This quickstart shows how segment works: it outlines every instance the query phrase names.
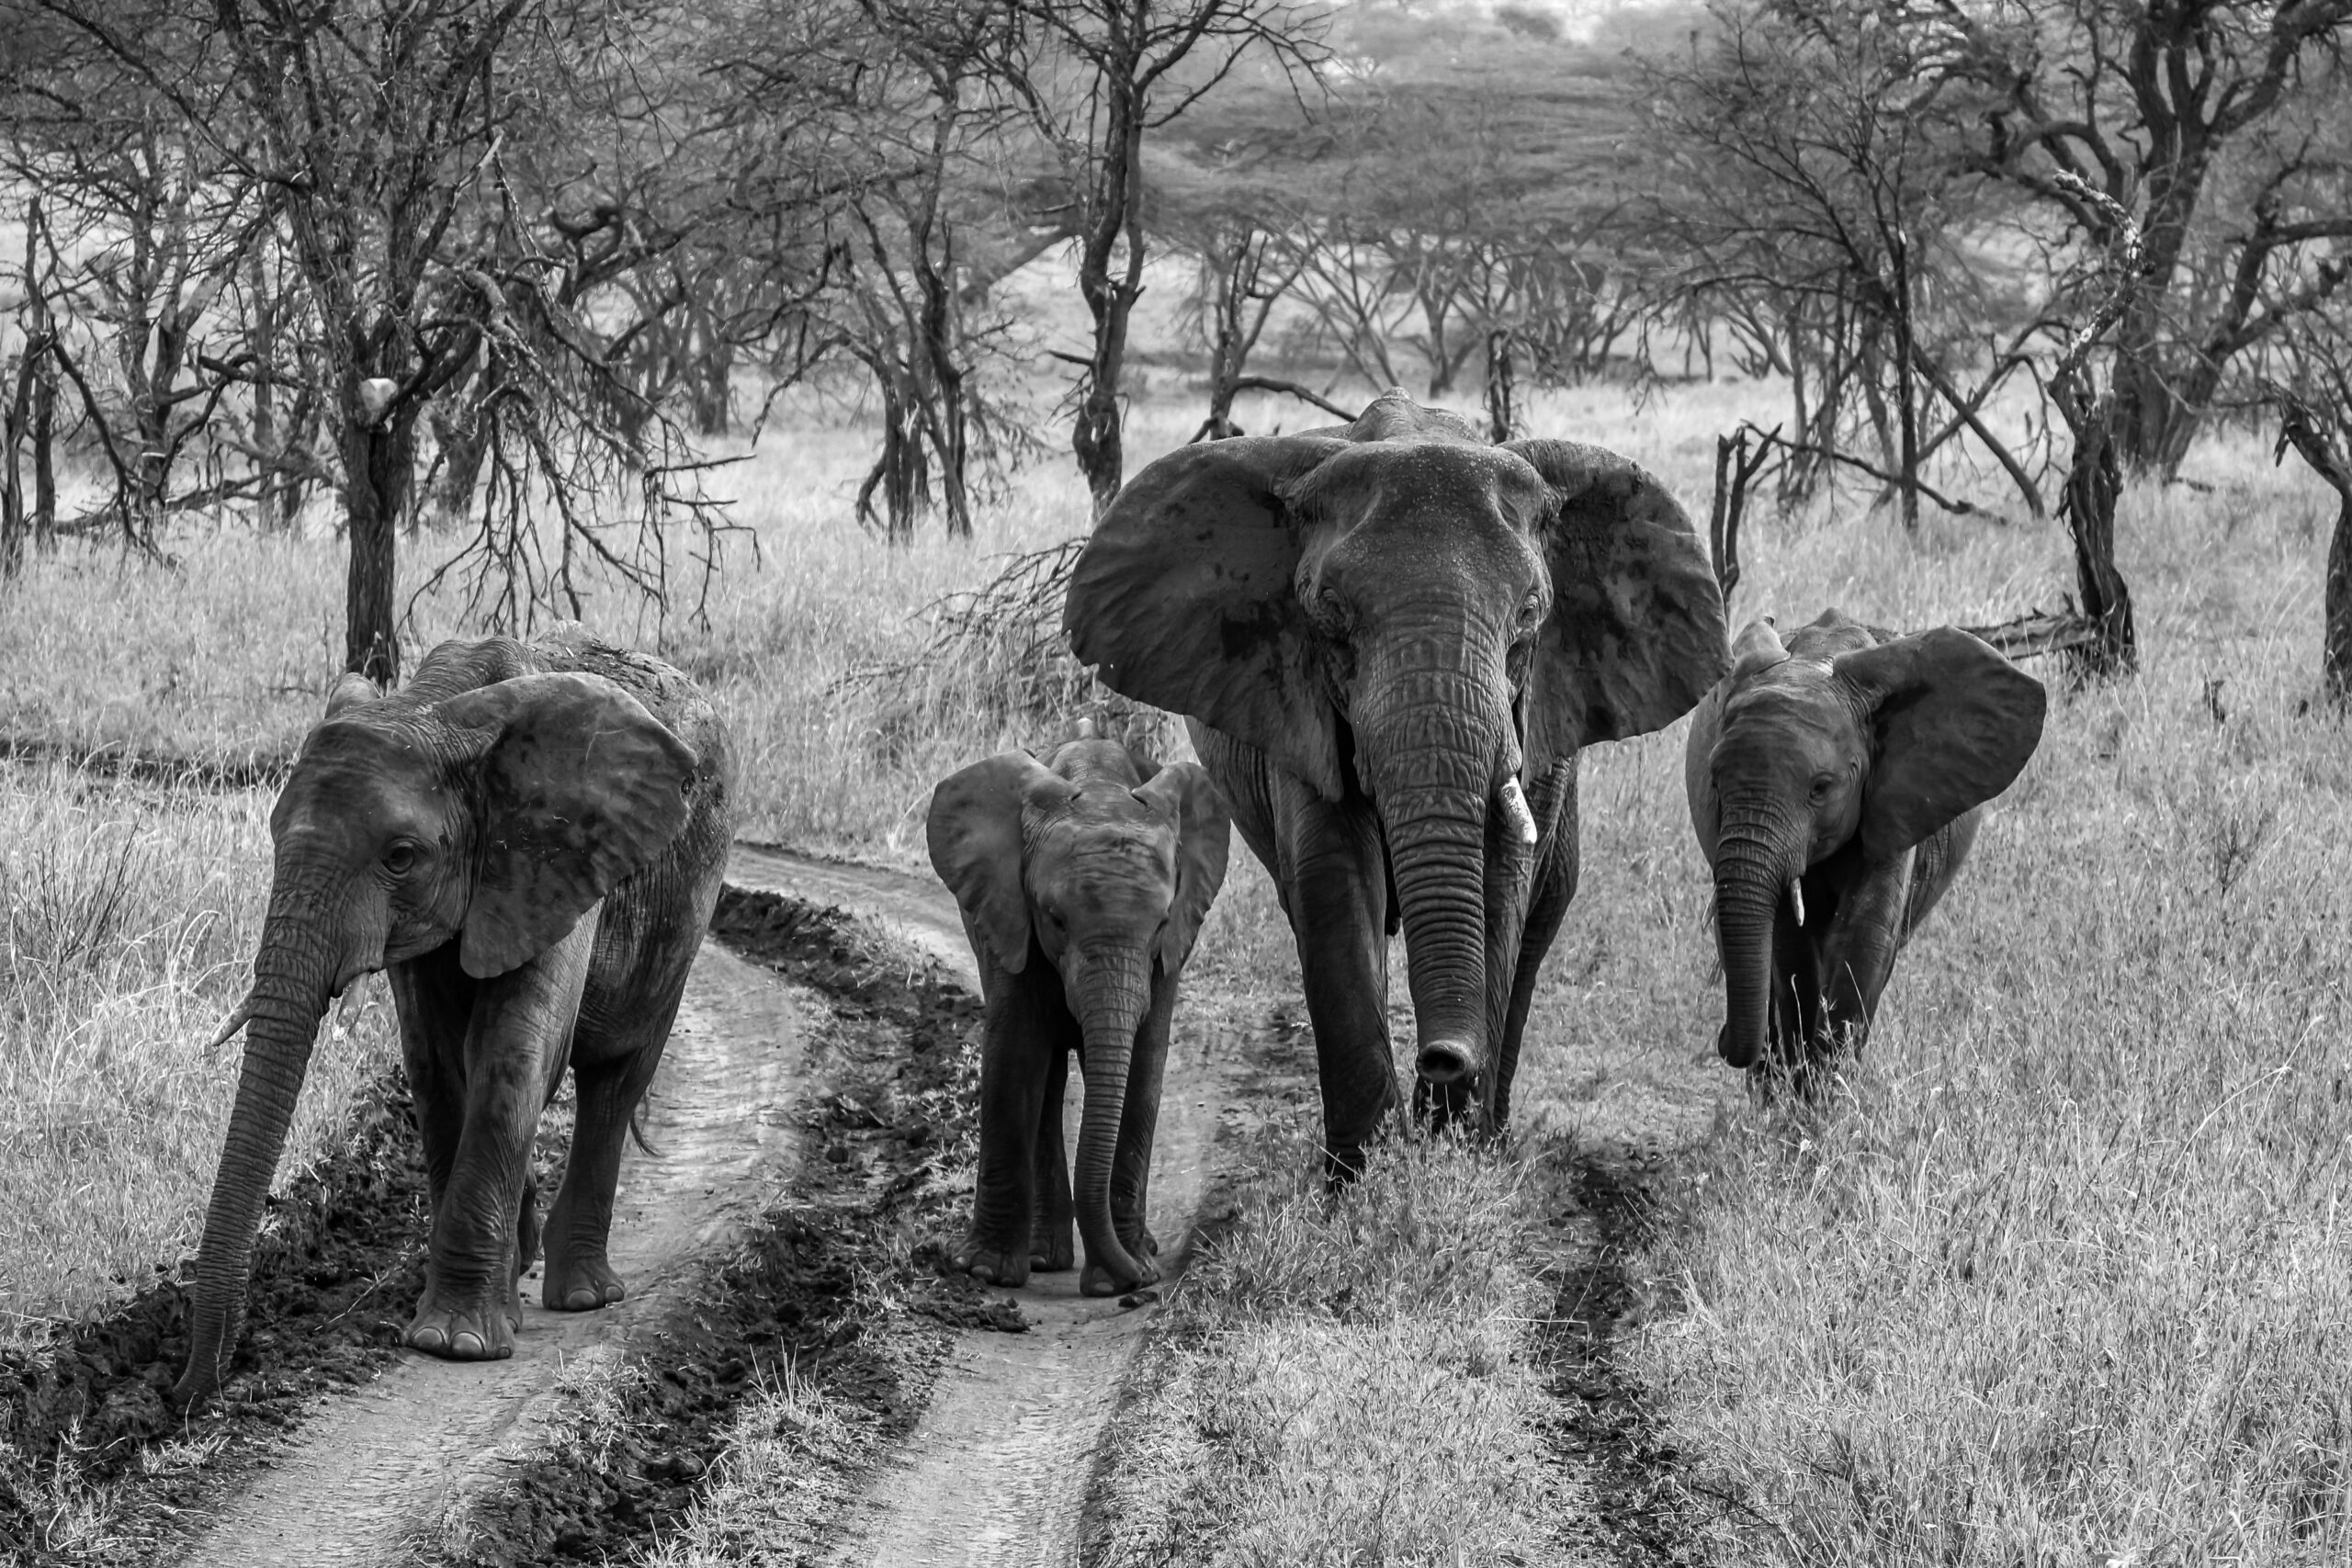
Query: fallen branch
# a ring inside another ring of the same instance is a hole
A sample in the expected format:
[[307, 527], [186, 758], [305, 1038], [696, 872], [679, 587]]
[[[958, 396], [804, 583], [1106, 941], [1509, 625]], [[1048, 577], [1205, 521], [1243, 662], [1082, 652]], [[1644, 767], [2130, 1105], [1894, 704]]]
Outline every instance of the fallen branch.
[[[1898, 476], [1851, 454], [1829, 447], [1792, 440], [1774, 431], [1767, 433], [1751, 422], [1744, 421], [1741, 429], [1754, 433], [1763, 442], [1777, 446], [1792, 455], [1815, 457], [1850, 467], [1890, 487], [1900, 487], [1905, 481]], [[1952, 515], [1978, 517], [2002, 526], [2014, 526], [2013, 520], [2006, 514], [1961, 499], [1946, 496], [1916, 478], [1910, 481], [1911, 489]]]
[[2069, 600], [2065, 610], [2054, 613], [2035, 610], [1996, 625], [1961, 627], [2013, 660], [2045, 654], [2075, 651], [2098, 647], [2103, 635], [2098, 623], [2075, 610]]

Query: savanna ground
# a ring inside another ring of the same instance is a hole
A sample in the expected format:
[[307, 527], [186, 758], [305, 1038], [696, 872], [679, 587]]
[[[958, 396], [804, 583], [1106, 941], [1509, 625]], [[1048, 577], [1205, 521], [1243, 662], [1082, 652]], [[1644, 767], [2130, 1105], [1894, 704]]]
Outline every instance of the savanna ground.
[[[2118, 527], [2143, 636], [2137, 677], [2056, 700], [2041, 751], [1987, 824], [1968, 871], [1900, 966], [1869, 1055], [1817, 1109], [1751, 1101], [1711, 1051], [1719, 1009], [1703, 873], [1682, 805], [1681, 726], [1584, 760], [1582, 892], [1545, 973], [1506, 1149], [1398, 1145], [1337, 1205], [1309, 1181], [1312, 1097], [1271, 1098], [1216, 1243], [1170, 1301], [1096, 1493], [1112, 1522], [1091, 1548], [1103, 1562], [1508, 1563], [1562, 1561], [1565, 1515], [1636, 1499], [1668, 1522], [1663, 1541], [1600, 1540], [1594, 1551], [1813, 1564], [2324, 1563], [2352, 1555], [2352, 1222], [2338, 1221], [2351, 1113], [2343, 936], [2352, 871], [2352, 735], [2307, 706], [2315, 691], [2324, 492], [2249, 437], [2211, 443], [2175, 488], [2130, 491]], [[198, 1047], [241, 989], [266, 887], [267, 792], [202, 791], [48, 763], [14, 769], [0, 818], [0, 1330], [20, 1349], [115, 1302], [191, 1249], [235, 1069]], [[925, 605], [989, 574], [988, 557], [1080, 532], [1085, 493], [1058, 454], [1017, 477], [972, 544], [890, 551], [849, 519], [869, 434], [815, 419], [769, 434], [724, 480], [760, 552], [736, 546], [700, 624], [598, 596], [590, 626], [657, 648], [711, 685], [743, 739], [745, 836], [919, 869], [926, 790], [946, 770], [1051, 730], [995, 699], [1004, 672], [974, 657], [892, 685], [843, 678], [903, 661], [928, 636]], [[340, 553], [333, 540], [185, 534], [172, 571], [71, 547], [0, 595], [0, 730], [75, 753], [108, 747], [228, 764], [288, 755], [312, 719], [340, 645]], [[1917, 537], [1853, 502], [1752, 520], [1735, 615], [1804, 621], [1828, 604], [1896, 627], [1994, 621], [2055, 597], [2072, 578], [2062, 532], [1927, 517]], [[1576, 1306], [1561, 1229], [1600, 1169], [1629, 1172], [1639, 1222], [1611, 1238], [1634, 1309], [1608, 1339], [1607, 1396], [1632, 1399], [1657, 1465], [1631, 1479], [1562, 1464], [1557, 1323]], [[1718, 384], [1635, 400], [1610, 387], [1541, 399], [1527, 424], [1622, 449], [1703, 510], [1714, 433], [1779, 408], [1774, 388]], [[1264, 1032], [1295, 998], [1295, 964], [1266, 878], [1238, 852], [1187, 989], [1200, 1027]], [[391, 1060], [387, 1009], [364, 1002], [319, 1052], [281, 1185], [332, 1147], [348, 1098]], [[1130, 469], [1191, 434], [1196, 405], [1141, 400], [1130, 423]], [[459, 626], [447, 598], [418, 604], [409, 658]], [[669, 1562], [729, 1560], [724, 1529], [669, 1547]], [[789, 1388], [803, 1429], [822, 1434], [829, 1413]], [[414, 579], [438, 547], [429, 534], [407, 553]]]

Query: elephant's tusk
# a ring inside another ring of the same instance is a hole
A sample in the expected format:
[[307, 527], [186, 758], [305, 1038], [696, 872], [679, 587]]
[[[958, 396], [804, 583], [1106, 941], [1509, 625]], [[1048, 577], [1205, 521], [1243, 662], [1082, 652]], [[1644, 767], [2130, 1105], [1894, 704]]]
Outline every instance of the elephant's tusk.
[[209, 1055], [243, 1029], [253, 1017], [252, 1001], [248, 998], [237, 1006], [204, 1048], [205, 1054]]
[[1788, 886], [1796, 923], [1800, 929], [1804, 925], [1806, 917], [1800, 878], [1791, 877]]
[[1530, 845], [1535, 844], [1541, 836], [1519, 780], [1515, 776], [1506, 779], [1499, 794], [1499, 800], [1505, 813], [1515, 826], [1521, 842]]

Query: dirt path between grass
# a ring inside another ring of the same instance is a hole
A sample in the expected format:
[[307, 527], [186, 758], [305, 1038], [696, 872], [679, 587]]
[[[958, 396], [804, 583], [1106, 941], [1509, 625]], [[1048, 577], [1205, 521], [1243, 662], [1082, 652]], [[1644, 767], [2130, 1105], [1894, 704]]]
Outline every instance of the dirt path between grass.
[[[888, 1564], [890, 1568], [1074, 1564], [1091, 1461], [1125, 1371], [1158, 1309], [1080, 1297], [1074, 1271], [1034, 1276], [1030, 1286], [1010, 1293], [1031, 1326], [1022, 1335], [963, 1331], [899, 1462], [884, 1472], [857, 1509], [830, 1562], [843, 1565]], [[1218, 1118], [1243, 1067], [1236, 1044], [1187, 1030], [1181, 1011], [1168, 1062], [1148, 1195], [1149, 1224], [1162, 1242], [1162, 1275], [1180, 1270], [1192, 1226], [1208, 1192]], [[729, 880], [813, 899], [841, 901], [941, 960], [973, 985], [978, 979], [956, 904], [943, 886], [917, 877], [832, 865], [743, 845], [731, 862]], [[1075, 1144], [1078, 1074], [1065, 1121]]]
[[694, 1276], [685, 1265], [758, 1216], [794, 1144], [792, 1080], [800, 1066], [804, 1017], [789, 988], [712, 941], [704, 944], [648, 1108], [647, 1136], [658, 1157], [632, 1150], [622, 1166], [612, 1257], [632, 1293], [620, 1306], [591, 1314], [551, 1314], [537, 1305], [537, 1269], [524, 1281], [525, 1318], [513, 1358], [496, 1363], [454, 1364], [407, 1352], [374, 1383], [325, 1404], [192, 1544], [183, 1561], [204, 1568], [385, 1563], [408, 1561], [418, 1535], [458, 1513], [537, 1443], [566, 1367], [620, 1355], [636, 1324], [658, 1324], [679, 1304], [669, 1298]]

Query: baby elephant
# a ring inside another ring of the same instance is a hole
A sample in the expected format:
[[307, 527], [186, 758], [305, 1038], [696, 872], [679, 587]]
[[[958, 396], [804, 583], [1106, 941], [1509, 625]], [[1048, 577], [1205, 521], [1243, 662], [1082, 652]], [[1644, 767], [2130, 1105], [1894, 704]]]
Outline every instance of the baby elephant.
[[[366, 974], [387, 972], [426, 1168], [430, 1211], [424, 1290], [403, 1337], [410, 1347], [450, 1359], [503, 1359], [521, 1323], [517, 1280], [545, 1243], [544, 1305], [552, 1310], [589, 1311], [624, 1299], [606, 1253], [624, 1134], [660, 1060], [716, 897], [731, 836], [732, 762], [726, 728], [704, 694], [676, 670], [572, 631], [526, 645], [500, 637], [439, 644], [396, 693], [345, 674], [308, 737], [271, 813], [275, 869], [249, 996], [220, 1032], [247, 1036], [240, 1081], [204, 1225], [194, 1291], [189, 1360], [175, 1395], [184, 1405], [213, 1393], [234, 1351], [257, 1227], [322, 1016], [332, 999]], [[566, 1174], [542, 1229], [530, 1151], [540, 1116], [570, 1068], [578, 1105]]]
[[1734, 641], [1734, 669], [1695, 709], [1685, 760], [1692, 826], [1713, 871], [1727, 1010], [1718, 1051], [1735, 1067], [1757, 1066], [1767, 1042], [1800, 1082], [1849, 1042], [1860, 1049], [1897, 953], [1951, 884], [1978, 829], [1981, 806], [2013, 782], [2039, 742], [2046, 706], [2043, 687], [1979, 639], [1949, 626], [1905, 637], [1863, 626], [1831, 609], [1782, 643], [1769, 621], [1751, 622]]
[[1156, 1244], [1145, 1230], [1147, 1179], [1178, 977], [1226, 872], [1229, 818], [1214, 785], [1197, 764], [1154, 765], [1105, 740], [1083, 739], [1063, 745], [1045, 765], [1024, 751], [998, 754], [951, 775], [935, 788], [926, 827], [932, 863], [958, 900], [983, 978], [987, 1021], [981, 1079], [980, 1162], [970, 1233], [951, 1253], [956, 1266], [993, 1285], [1023, 1285], [1032, 1269], [1069, 1269], [1073, 1196], [1060, 1124], [1069, 1052], [1080, 1051], [1086, 1091], [1076, 1163], [1076, 1217], [1087, 1255], [1080, 1287], [1086, 1295], [1113, 1295], [1157, 1280]]

